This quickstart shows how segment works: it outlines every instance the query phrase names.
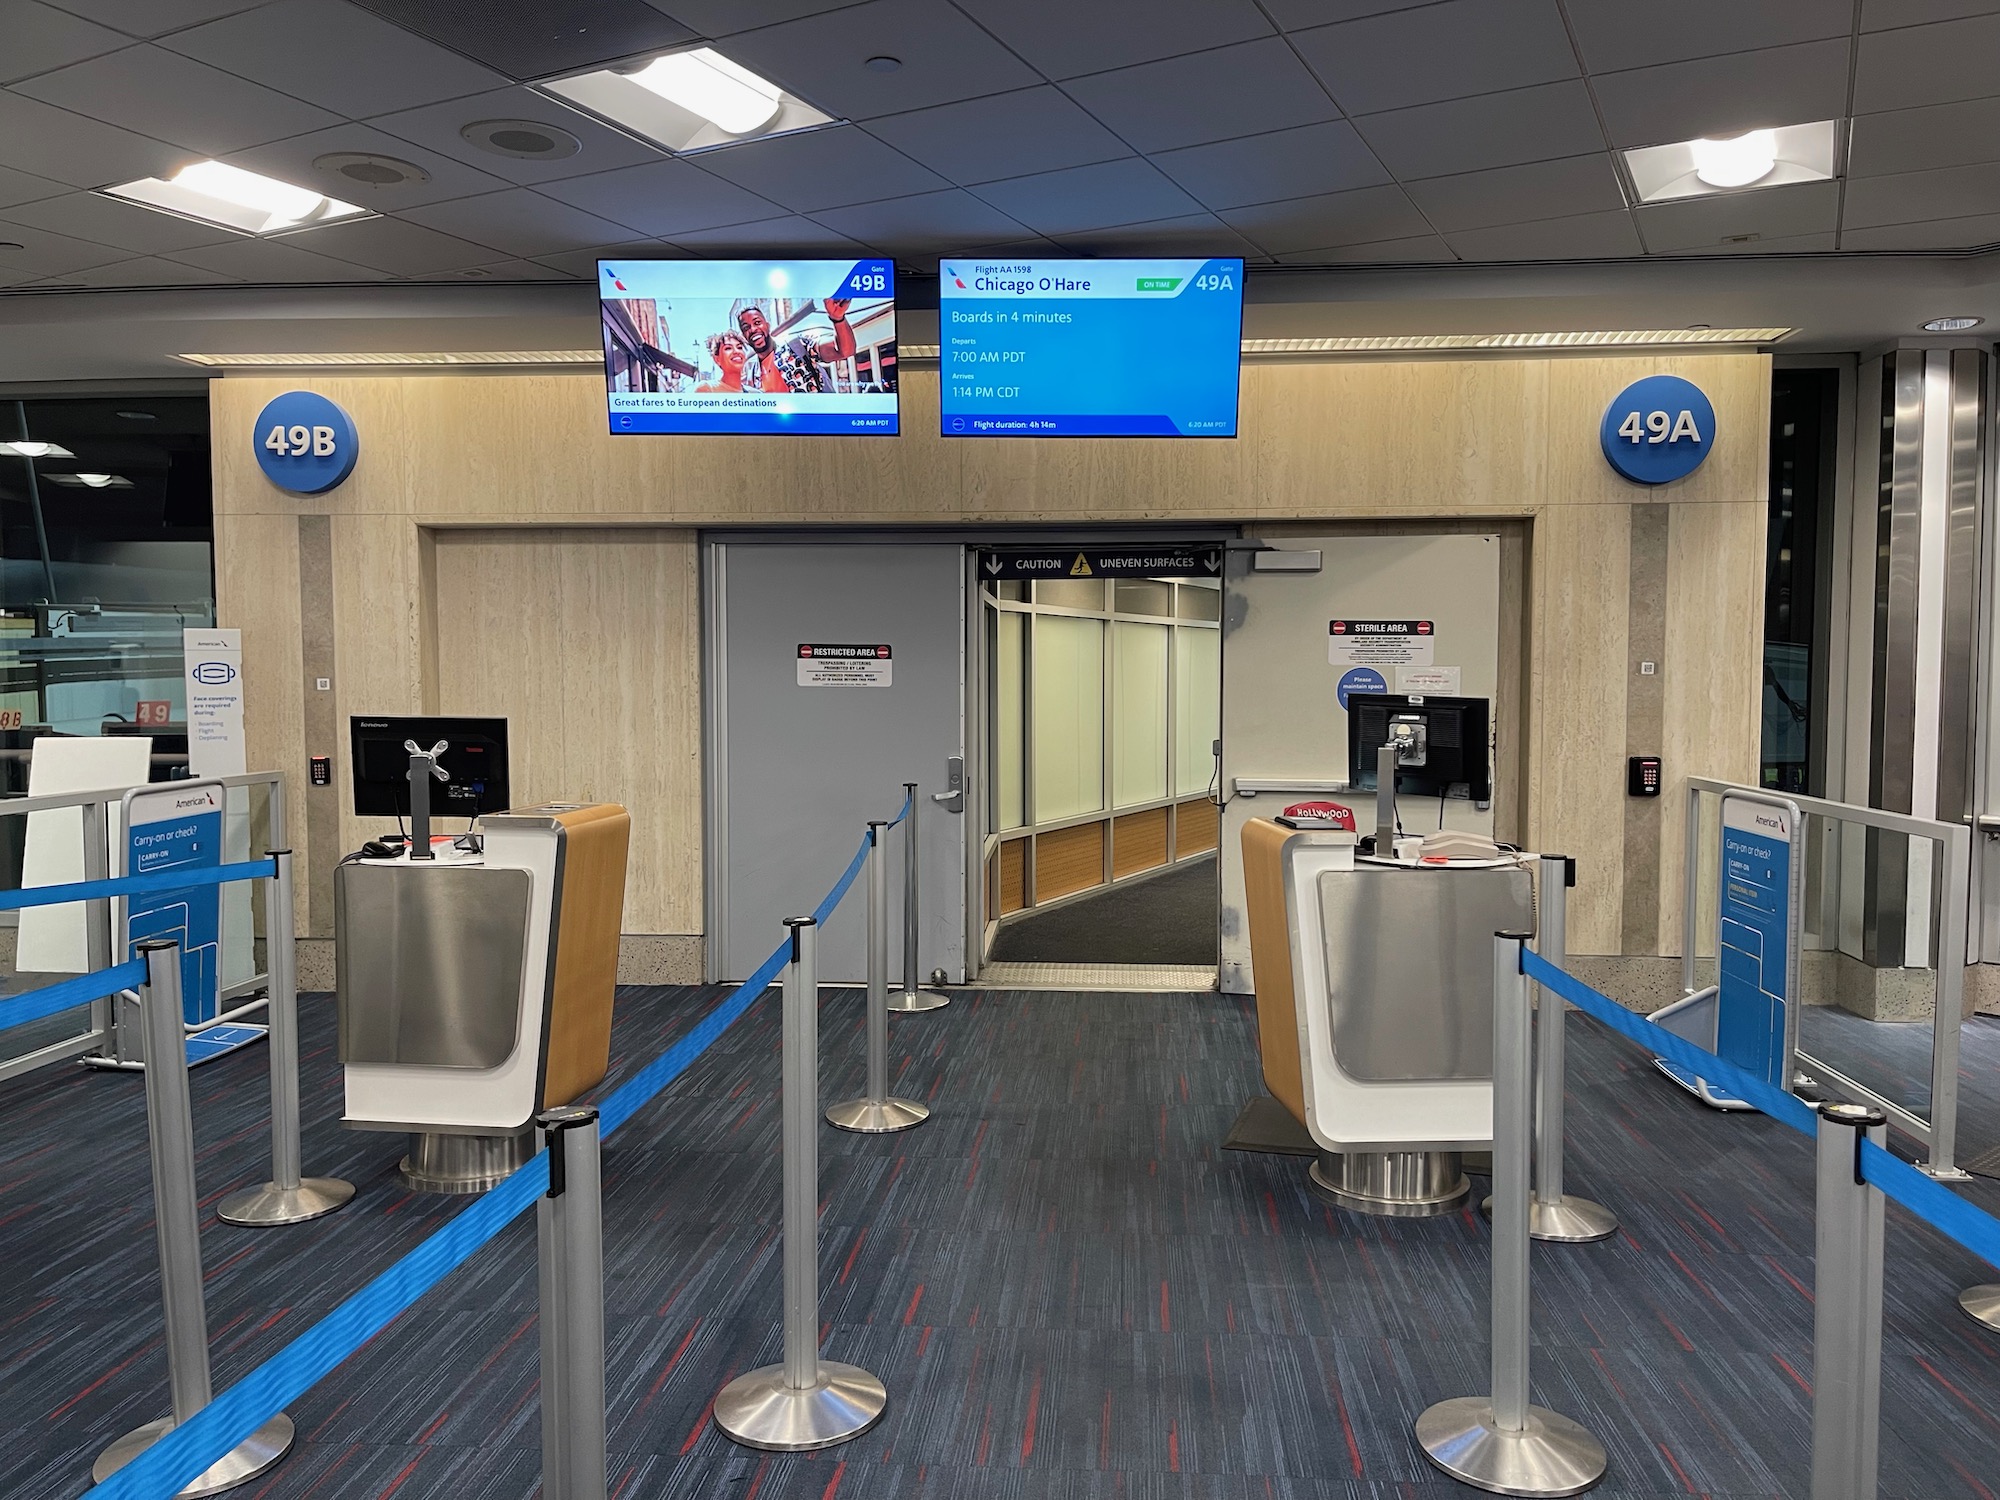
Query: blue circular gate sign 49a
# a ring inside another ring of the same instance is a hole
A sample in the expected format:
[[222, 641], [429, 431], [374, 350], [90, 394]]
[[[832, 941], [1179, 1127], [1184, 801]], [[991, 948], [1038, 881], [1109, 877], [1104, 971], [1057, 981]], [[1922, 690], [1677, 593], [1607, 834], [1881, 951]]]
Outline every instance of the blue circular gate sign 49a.
[[1716, 425], [1713, 407], [1701, 389], [1680, 376], [1656, 375], [1635, 381], [1608, 405], [1600, 426], [1601, 445], [1608, 461], [1623, 477], [1641, 484], [1664, 484], [1688, 475], [1706, 459], [1715, 441]]
[[351, 474], [358, 456], [358, 436], [353, 422], [346, 412], [325, 397], [310, 391], [291, 391], [271, 399], [258, 416], [253, 433], [256, 457], [264, 474], [279, 488], [301, 495], [320, 494], [342, 483]]

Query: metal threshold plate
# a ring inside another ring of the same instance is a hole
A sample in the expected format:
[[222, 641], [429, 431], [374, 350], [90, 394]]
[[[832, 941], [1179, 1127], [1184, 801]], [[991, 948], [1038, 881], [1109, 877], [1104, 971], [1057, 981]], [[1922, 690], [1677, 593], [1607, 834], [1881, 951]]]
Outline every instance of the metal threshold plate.
[[974, 983], [983, 989], [1028, 989], [1187, 992], [1215, 991], [1219, 973], [1215, 966], [1187, 965], [1135, 965], [1004, 962], [984, 965]]

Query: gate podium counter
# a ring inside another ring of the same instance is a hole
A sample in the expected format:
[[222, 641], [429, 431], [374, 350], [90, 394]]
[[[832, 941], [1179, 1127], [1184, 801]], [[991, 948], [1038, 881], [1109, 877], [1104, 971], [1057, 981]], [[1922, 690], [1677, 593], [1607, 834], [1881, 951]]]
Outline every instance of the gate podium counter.
[[433, 839], [434, 859], [360, 857], [342, 862], [335, 874], [336, 986], [348, 1129], [410, 1133], [412, 1146], [401, 1168], [407, 1184], [420, 1191], [476, 1193], [500, 1181], [534, 1152], [532, 1122], [539, 1111], [571, 1102], [602, 1079], [607, 1070], [630, 825], [626, 809], [613, 804], [554, 804], [482, 816], [483, 852], [460, 851], [446, 838]]
[[1354, 832], [1295, 830], [1264, 818], [1244, 825], [1242, 843], [1262, 1067], [1267, 1088], [1307, 1131], [1321, 1153], [1310, 1173], [1316, 1192], [1341, 1206], [1379, 1214], [1423, 1216], [1451, 1211], [1468, 1195], [1461, 1153], [1489, 1148], [1492, 1134], [1493, 933], [1534, 928], [1534, 897], [1531, 870], [1517, 859], [1426, 865], [1358, 859]]

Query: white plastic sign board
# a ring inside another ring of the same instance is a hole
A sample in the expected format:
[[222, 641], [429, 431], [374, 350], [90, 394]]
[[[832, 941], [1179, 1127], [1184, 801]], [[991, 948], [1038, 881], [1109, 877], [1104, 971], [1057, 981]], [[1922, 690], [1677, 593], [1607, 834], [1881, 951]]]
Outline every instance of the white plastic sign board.
[[190, 774], [195, 778], [241, 775], [248, 771], [243, 712], [242, 650], [240, 629], [186, 629], [184, 633], [185, 689], [187, 705]]
[[[148, 781], [152, 740], [143, 736], [43, 737], [32, 742], [29, 776], [29, 796], [57, 795], [103, 789], [109, 791], [108, 823], [116, 825], [122, 789]], [[23, 909], [19, 914], [17, 969], [26, 972], [81, 974], [88, 971], [87, 909], [80, 903]], [[81, 808], [63, 808], [28, 813], [21, 885], [31, 887], [72, 883], [85, 879]], [[105, 869], [110, 870], [109, 852], [121, 835], [114, 825], [106, 830]]]
[[1328, 661], [1336, 666], [1430, 665], [1434, 659], [1435, 627], [1431, 620], [1382, 620], [1334, 619], [1329, 622]]
[[1433, 666], [1397, 665], [1395, 672], [1395, 691], [1399, 694], [1418, 696], [1459, 696], [1461, 691], [1461, 669], [1456, 666]]
[[801, 643], [797, 649], [797, 684], [803, 687], [887, 687], [892, 685], [892, 647], [886, 644]]

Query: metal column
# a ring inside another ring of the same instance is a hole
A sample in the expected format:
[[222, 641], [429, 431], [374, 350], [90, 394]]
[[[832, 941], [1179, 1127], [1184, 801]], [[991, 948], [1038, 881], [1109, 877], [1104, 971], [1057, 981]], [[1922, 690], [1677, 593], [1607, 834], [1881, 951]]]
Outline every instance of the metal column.
[[543, 1112], [537, 1119], [549, 1156], [550, 1186], [537, 1209], [543, 1459], [543, 1500], [606, 1500], [605, 1320], [604, 1315], [599, 1114], [593, 1107], [567, 1106]]
[[1818, 1105], [1816, 1193], [1812, 1463], [1812, 1500], [1873, 1500], [1878, 1491], [1880, 1390], [1885, 1204], [1882, 1192], [1862, 1181], [1859, 1153], [1863, 1138], [1880, 1144], [1886, 1135], [1886, 1115], [1867, 1105], [1831, 1103]]
[[930, 1011], [949, 1005], [949, 997], [935, 991], [923, 989], [919, 961], [919, 908], [920, 862], [918, 829], [920, 800], [917, 783], [905, 783], [908, 802], [905, 841], [904, 941], [901, 991], [889, 997], [887, 1004], [889, 1010], [905, 1013]]
[[825, 1119], [837, 1128], [860, 1133], [886, 1133], [910, 1128], [930, 1117], [928, 1107], [919, 1101], [888, 1096], [887, 1061], [887, 979], [888, 913], [886, 861], [881, 835], [891, 824], [885, 820], [870, 820], [867, 862], [867, 954], [866, 1029], [867, 1075], [865, 1096], [828, 1107]]
[[886, 1411], [886, 1389], [876, 1377], [859, 1367], [822, 1361], [818, 1352], [817, 985], [816, 920], [802, 917], [785, 919], [791, 935], [791, 961], [783, 982], [783, 1363], [757, 1368], [727, 1384], [714, 1401], [713, 1418], [725, 1435], [744, 1446], [775, 1451], [820, 1449], [857, 1437], [874, 1426]]
[[[93, 1481], [100, 1482], [143, 1452], [173, 1427], [194, 1417], [212, 1398], [204, 1297], [188, 1071], [181, 1059], [183, 1020], [179, 946], [171, 941], [146, 940], [134, 946], [148, 966], [148, 980], [140, 1000], [148, 1057], [145, 1084], [172, 1416], [134, 1429], [102, 1452], [92, 1468]], [[280, 1413], [176, 1494], [182, 1497], [208, 1496], [242, 1485], [274, 1466], [291, 1447], [295, 1432], [289, 1418]]]

